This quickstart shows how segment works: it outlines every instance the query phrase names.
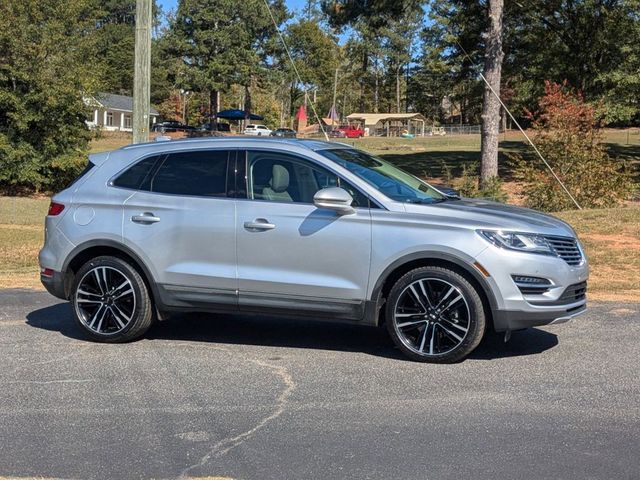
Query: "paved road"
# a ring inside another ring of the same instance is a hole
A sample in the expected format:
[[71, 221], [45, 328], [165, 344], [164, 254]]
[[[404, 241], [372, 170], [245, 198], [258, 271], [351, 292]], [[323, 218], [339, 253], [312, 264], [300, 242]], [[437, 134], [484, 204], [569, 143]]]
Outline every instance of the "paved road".
[[638, 373], [640, 353], [640, 304], [593, 304], [590, 313], [570, 324], [516, 333], [506, 346], [494, 338], [481, 345], [472, 358], [458, 365], [435, 366], [406, 362], [379, 330], [354, 326], [227, 316], [188, 316], [156, 325], [147, 339], [129, 345], [102, 345], [85, 342], [72, 322], [69, 306], [39, 291], [0, 291], [0, 475], [106, 479], [159, 478], [214, 475], [245, 479], [574, 479], [640, 479], [640, 384]]

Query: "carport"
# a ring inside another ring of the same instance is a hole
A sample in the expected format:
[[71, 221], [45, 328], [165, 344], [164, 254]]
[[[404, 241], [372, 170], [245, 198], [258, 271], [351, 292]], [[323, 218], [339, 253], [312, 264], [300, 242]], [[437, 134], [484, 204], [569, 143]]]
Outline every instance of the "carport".
[[419, 113], [352, 113], [345, 118], [351, 123], [360, 122], [365, 130], [365, 135], [374, 136], [399, 136], [403, 133], [407, 133], [418, 136], [425, 136], [426, 117]]

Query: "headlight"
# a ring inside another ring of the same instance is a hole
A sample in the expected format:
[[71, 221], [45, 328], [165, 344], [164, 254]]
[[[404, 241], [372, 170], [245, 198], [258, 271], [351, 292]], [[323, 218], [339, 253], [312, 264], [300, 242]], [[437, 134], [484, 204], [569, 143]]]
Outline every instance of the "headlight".
[[552, 248], [544, 237], [536, 234], [512, 232], [484, 230], [478, 230], [477, 233], [498, 247], [524, 252], [543, 254], [556, 255]]

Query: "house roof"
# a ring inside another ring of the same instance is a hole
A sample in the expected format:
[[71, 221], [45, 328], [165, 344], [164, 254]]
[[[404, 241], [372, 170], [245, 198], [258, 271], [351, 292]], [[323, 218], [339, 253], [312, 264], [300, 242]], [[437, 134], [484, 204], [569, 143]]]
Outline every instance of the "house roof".
[[[103, 92], [96, 93], [95, 99], [101, 106], [107, 109], [120, 110], [120, 111], [131, 112], [133, 111], [133, 97], [129, 96], [114, 94]], [[150, 111], [151, 115], [159, 115], [159, 112], [151, 105]]]
[[365, 125], [375, 125], [382, 121], [405, 120], [419, 120], [426, 121], [426, 119], [421, 113], [353, 113], [345, 117], [349, 120], [358, 120], [363, 121]]

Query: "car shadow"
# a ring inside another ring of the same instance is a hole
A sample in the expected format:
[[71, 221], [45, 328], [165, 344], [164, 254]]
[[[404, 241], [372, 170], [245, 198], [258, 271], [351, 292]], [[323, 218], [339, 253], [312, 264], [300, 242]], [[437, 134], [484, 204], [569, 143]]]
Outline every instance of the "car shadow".
[[[407, 360], [393, 344], [385, 329], [350, 324], [249, 315], [192, 313], [176, 315], [167, 320], [155, 324], [146, 336], [147, 340], [165, 340], [216, 343], [231, 345], [247, 345], [325, 350], [364, 353], [369, 355], [401, 360]], [[539, 354], [556, 346], [558, 342], [556, 335], [540, 329], [530, 329], [513, 333], [510, 342], [504, 343], [502, 335], [488, 334], [477, 349], [469, 356], [468, 360], [483, 360]], [[59, 333], [71, 339], [87, 340], [83, 333], [73, 320], [70, 305], [66, 303], [59, 303], [30, 312], [26, 318], [27, 324], [33, 327]]]

